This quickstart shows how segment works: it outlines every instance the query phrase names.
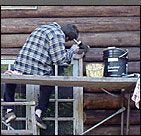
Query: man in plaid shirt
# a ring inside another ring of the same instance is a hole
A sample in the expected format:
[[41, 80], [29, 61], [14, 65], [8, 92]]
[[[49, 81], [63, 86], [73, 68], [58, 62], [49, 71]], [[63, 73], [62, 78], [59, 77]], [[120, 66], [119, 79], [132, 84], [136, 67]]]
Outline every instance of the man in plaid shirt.
[[[18, 74], [23, 75], [21, 74], [32, 75], [50, 75], [48, 76], [54, 75], [52, 65], [55, 64], [59, 65], [68, 62], [70, 62], [73, 55], [75, 53], [79, 50], [79, 48], [77, 44], [72, 45], [70, 49], [65, 49], [65, 42], [73, 40], [78, 38], [78, 34], [79, 34], [78, 30], [76, 26], [71, 24], [68, 24], [61, 27], [60, 25], [54, 22], [53, 24], [45, 25], [43, 25], [35, 29], [30, 35], [27, 39], [25, 43], [17, 56], [15, 61], [14, 66], [10, 71], [6, 71], [5, 74]], [[40, 85], [40, 95], [39, 102], [36, 108], [35, 115], [36, 113], [37, 126], [43, 129], [46, 129], [46, 125], [43, 123], [42, 118], [43, 115], [47, 110], [49, 102], [49, 98], [52, 91], [53, 89], [54, 91], [54, 86], [50, 86]], [[14, 93], [15, 95], [16, 84], [6, 84], [6, 88], [4, 94], [4, 101], [6, 102], [10, 102], [14, 101]], [[5, 117], [6, 124], [7, 123], [9, 123], [15, 119], [16, 117], [14, 113], [14, 107], [12, 106], [3, 106], [5, 107], [3, 108], [7, 110]]]

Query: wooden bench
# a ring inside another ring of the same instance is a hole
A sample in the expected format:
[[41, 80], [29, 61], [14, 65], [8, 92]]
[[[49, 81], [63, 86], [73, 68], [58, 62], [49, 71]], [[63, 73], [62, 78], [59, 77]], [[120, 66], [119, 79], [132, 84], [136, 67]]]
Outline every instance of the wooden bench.
[[[124, 94], [125, 92], [128, 93], [128, 104], [127, 111], [126, 134], [128, 134], [129, 130], [130, 109], [130, 96], [131, 90], [133, 90], [134, 89], [136, 84], [137, 78], [131, 78], [113, 77], [107, 77], [95, 78], [91, 77], [75, 76], [42, 76], [24, 75], [7, 75], [1, 74], [1, 83], [5, 83], [26, 84], [35, 84], [57, 86], [77, 87], [88, 87], [103, 88], [107, 89], [111, 88], [116, 89], [121, 89], [122, 94], [121, 107], [120, 112], [114, 114], [107, 118], [107, 120], [119, 113], [121, 113], [121, 134], [123, 135], [124, 122], [123, 120], [125, 108], [123, 104], [124, 98]], [[95, 128], [96, 126], [93, 126], [95, 127], [89, 129], [89, 130]], [[87, 132], [83, 132], [82, 135], [86, 133]], [[102, 124], [102, 122], [99, 123]], [[98, 126], [99, 124], [96, 125]]]

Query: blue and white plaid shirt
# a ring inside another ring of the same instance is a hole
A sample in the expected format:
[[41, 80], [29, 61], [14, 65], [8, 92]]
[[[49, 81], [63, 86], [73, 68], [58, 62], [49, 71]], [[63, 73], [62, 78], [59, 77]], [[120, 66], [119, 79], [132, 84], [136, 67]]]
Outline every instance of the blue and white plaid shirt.
[[66, 50], [64, 45], [65, 43], [65, 35], [61, 29], [61, 27], [56, 23], [52, 23], [54, 24], [44, 25], [43, 25], [35, 29], [30, 35], [27, 39], [25, 43], [17, 56], [14, 65], [14, 69], [25, 74], [36, 75], [51, 75], [52, 71], [52, 67], [49, 65], [55, 64], [59, 65], [69, 61], [71, 61], [72, 55], [73, 57], [74, 49], [72, 48]]

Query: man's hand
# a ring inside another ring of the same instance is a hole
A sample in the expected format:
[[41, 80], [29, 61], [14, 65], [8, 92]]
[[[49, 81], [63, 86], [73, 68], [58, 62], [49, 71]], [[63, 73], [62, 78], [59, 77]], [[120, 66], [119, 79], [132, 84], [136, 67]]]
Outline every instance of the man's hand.
[[73, 59], [80, 59], [84, 57], [84, 52], [81, 54], [73, 54]]
[[77, 44], [73, 44], [71, 48], [74, 49], [74, 50], [76, 54], [79, 50], [79, 46]]

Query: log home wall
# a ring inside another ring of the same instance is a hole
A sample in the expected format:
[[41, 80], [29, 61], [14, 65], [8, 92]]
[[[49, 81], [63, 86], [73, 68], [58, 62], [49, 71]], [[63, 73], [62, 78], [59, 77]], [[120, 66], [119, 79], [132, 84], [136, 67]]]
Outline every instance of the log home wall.
[[[140, 6], [38, 6], [38, 10], [1, 10], [1, 55], [16, 55], [24, 43], [26, 39], [33, 30], [37, 27], [43, 24], [48, 24], [56, 21], [60, 25], [68, 23], [72, 23], [76, 25], [80, 31], [79, 41], [80, 39], [87, 44], [90, 45], [91, 49], [86, 55], [84, 59], [84, 75], [86, 75], [85, 64], [98, 62], [99, 63], [103, 63], [103, 59], [102, 57], [104, 49], [110, 46], [113, 46], [121, 48], [125, 48], [129, 50], [128, 73], [133, 73], [135, 72], [140, 73]], [[116, 98], [104, 93], [100, 90], [96, 90], [95, 88], [84, 88], [84, 130], [92, 126], [113, 113], [120, 108], [120, 95], [120, 90], [114, 90], [111, 88], [110, 92], [117, 94], [119, 97]], [[116, 135], [120, 134], [120, 115], [113, 118], [97, 128], [87, 134]], [[133, 100], [131, 103], [130, 135], [140, 135], [140, 112], [134, 105]], [[71, 46], [72, 42], [66, 44], [67, 49]]]

